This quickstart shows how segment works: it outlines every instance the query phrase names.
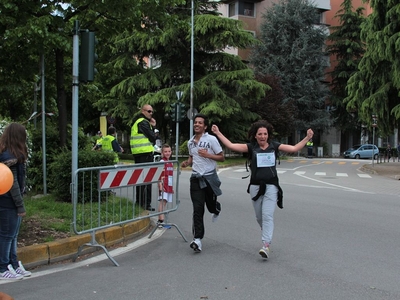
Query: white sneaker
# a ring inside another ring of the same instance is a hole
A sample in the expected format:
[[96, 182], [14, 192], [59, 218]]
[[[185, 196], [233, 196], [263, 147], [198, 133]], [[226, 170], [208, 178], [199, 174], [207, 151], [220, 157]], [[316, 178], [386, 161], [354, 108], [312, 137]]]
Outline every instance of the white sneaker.
[[191, 242], [190, 247], [191, 248], [196, 252], [201, 252], [202, 248], [201, 240], [197, 238], [195, 239]]
[[0, 273], [0, 279], [13, 280], [19, 280], [23, 279], [23, 276], [19, 274], [17, 274], [15, 270], [13, 268], [11, 264], [10, 264], [6, 267], [9, 269], [2, 273]]
[[269, 252], [270, 250], [268, 246], [264, 247], [263, 247], [259, 250], [259, 254], [264, 258], [268, 258], [269, 256]]
[[215, 221], [216, 223], [218, 219], [220, 214], [216, 215], [218, 214], [212, 214], [212, 220], [213, 224]]
[[19, 263], [19, 267], [15, 270], [16, 273], [23, 276], [24, 277], [28, 277], [32, 275], [33, 274], [29, 271], [26, 271], [24, 267], [21, 262], [22, 261], [17, 262]]

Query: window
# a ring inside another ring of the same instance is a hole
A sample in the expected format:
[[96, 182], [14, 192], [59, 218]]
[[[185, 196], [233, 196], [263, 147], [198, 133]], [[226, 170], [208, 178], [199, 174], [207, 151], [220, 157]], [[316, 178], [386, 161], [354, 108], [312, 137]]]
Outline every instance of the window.
[[237, 14], [236, 11], [236, 2], [232, 2], [234, 3], [230, 3], [229, 6], [229, 17], [235, 16]]
[[314, 24], [324, 24], [326, 23], [325, 16], [325, 12], [322, 10], [317, 10], [316, 13], [315, 17]]
[[156, 59], [151, 55], [148, 58], [147, 64], [147, 68], [151, 68], [155, 69], [161, 66], [161, 61]]
[[256, 32], [255, 31], [251, 31], [248, 30], [246, 31], [250, 33], [254, 36], [252, 37], [256, 37]]
[[239, 15], [250, 16], [254, 17], [254, 9], [255, 4], [250, 2], [239, 1], [239, 9], [238, 13]]
[[233, 2], [229, 3], [229, 17], [231, 17], [237, 15], [248, 16], [253, 17], [255, 16], [255, 12], [254, 7], [255, 9], [255, 4], [251, 2], [241, 1], [235, 1], [237, 2]]

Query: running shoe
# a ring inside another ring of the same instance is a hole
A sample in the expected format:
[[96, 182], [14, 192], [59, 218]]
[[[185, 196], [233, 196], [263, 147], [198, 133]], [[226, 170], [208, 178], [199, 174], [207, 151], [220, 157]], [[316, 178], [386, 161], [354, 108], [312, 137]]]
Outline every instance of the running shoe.
[[191, 242], [190, 247], [191, 248], [196, 252], [201, 252], [202, 248], [201, 240], [197, 238], [196, 238]]

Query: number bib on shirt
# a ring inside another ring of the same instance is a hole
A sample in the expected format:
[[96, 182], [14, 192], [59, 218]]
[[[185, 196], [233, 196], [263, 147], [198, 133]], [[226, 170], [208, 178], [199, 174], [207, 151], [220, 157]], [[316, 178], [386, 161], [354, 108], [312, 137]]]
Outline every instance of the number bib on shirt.
[[257, 168], [264, 167], [271, 167], [275, 166], [276, 159], [275, 156], [275, 152], [271, 152], [269, 153], [257, 153]]

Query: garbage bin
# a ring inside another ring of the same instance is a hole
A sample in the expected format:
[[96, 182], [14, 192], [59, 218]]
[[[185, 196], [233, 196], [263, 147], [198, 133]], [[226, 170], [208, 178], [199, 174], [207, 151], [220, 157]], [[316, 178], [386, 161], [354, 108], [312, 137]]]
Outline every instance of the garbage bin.
[[317, 150], [317, 156], [319, 157], [323, 157], [323, 147], [318, 147]]

